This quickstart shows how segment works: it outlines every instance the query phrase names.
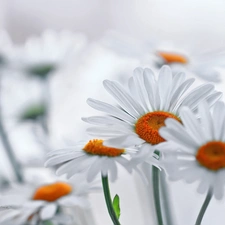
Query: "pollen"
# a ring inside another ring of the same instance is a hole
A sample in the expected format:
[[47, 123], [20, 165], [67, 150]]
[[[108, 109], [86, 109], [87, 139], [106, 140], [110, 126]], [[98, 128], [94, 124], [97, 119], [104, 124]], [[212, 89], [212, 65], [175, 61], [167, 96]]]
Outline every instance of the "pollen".
[[220, 169], [225, 168], [225, 143], [220, 141], [211, 141], [213, 142], [209, 142], [199, 148], [197, 153], [196, 158], [201, 165], [204, 166], [209, 169], [215, 171]]
[[158, 144], [165, 141], [159, 134], [158, 130], [162, 127], [165, 126], [165, 121], [167, 118], [171, 118], [175, 119], [180, 122], [181, 122], [179, 118], [173, 114], [167, 112], [161, 111], [154, 111], [156, 112], [151, 112], [146, 114], [140, 118], [138, 120], [135, 126], [135, 131], [139, 136], [139, 137], [143, 139], [147, 142], [153, 145]]
[[50, 202], [56, 201], [58, 199], [71, 193], [72, 191], [72, 186], [66, 183], [62, 182], [58, 182], [51, 184], [42, 186], [38, 188], [35, 192], [33, 196], [33, 200], [42, 200]]
[[88, 142], [83, 149], [86, 153], [93, 155], [105, 156], [112, 157], [116, 157], [122, 155], [125, 151], [124, 149], [120, 149], [111, 147], [104, 146], [103, 144], [103, 140], [93, 139]]
[[169, 64], [174, 63], [188, 64], [187, 63], [188, 61], [186, 57], [182, 55], [176, 53], [162, 52], [158, 52], [159, 55], [163, 58], [165, 62]]

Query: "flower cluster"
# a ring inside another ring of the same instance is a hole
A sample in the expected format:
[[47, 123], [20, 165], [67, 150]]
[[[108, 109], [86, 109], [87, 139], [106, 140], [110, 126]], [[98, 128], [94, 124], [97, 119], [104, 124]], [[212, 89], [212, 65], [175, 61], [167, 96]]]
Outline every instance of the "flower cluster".
[[[225, 172], [225, 154], [224, 123], [225, 104], [219, 101], [222, 93], [215, 91], [213, 84], [205, 84], [192, 88], [195, 79], [187, 79], [184, 73], [173, 74], [169, 66], [163, 66], [157, 76], [149, 69], [135, 68], [133, 76], [129, 80], [127, 89], [115, 81], [104, 80], [103, 84], [108, 93], [116, 100], [117, 105], [111, 104], [93, 99], [88, 99], [88, 104], [93, 108], [107, 114], [100, 116], [93, 116], [82, 119], [93, 126], [86, 131], [95, 138], [87, 142], [80, 142], [73, 148], [55, 151], [48, 154], [47, 166], [57, 166], [57, 175], [65, 174], [69, 177], [81, 172], [88, 181], [93, 181], [97, 174], [101, 173], [103, 186], [105, 191], [105, 179], [110, 175], [112, 182], [117, 179], [117, 164], [121, 165], [131, 173], [133, 169], [148, 180], [139, 166], [144, 163], [154, 167], [153, 171], [164, 170], [171, 180], [185, 179], [189, 182], [200, 180], [198, 191], [203, 194], [206, 190], [211, 198], [214, 194], [217, 199], [221, 199], [223, 195]], [[115, 224], [119, 224], [118, 219], [111, 211], [110, 215]], [[157, 211], [158, 221], [163, 216]], [[106, 190], [104, 197], [108, 198]]]
[[[0, 133], [19, 184], [9, 188], [0, 188], [0, 225], [13, 224], [21, 225], [28, 224], [72, 224], [71, 215], [65, 211], [78, 208], [84, 211], [90, 209], [88, 198], [88, 193], [100, 189], [98, 184], [101, 177], [104, 196], [109, 214], [114, 225], [120, 225], [120, 199], [118, 195], [111, 199], [109, 183], [117, 181], [121, 167], [129, 174], [134, 172], [138, 173], [148, 188], [151, 184], [154, 198], [155, 211], [151, 214], [156, 215], [158, 224], [174, 224], [166, 203], [161, 195], [169, 181], [184, 180], [188, 183], [198, 181], [197, 191], [202, 194], [207, 192], [205, 201], [196, 220], [196, 225], [200, 225], [207, 207], [213, 196], [218, 200], [222, 199], [224, 195], [225, 175], [225, 104], [220, 100], [222, 93], [217, 91], [212, 83], [197, 84], [195, 79], [182, 72], [175, 72], [178, 68], [173, 64], [183, 66], [187, 70], [207, 80], [218, 81], [217, 77], [213, 79], [214, 69], [208, 71], [204, 64], [200, 66], [193, 65], [188, 58], [182, 55], [163, 51], [153, 52], [157, 59], [157, 65], [163, 65], [157, 73], [148, 68], [136, 68], [125, 86], [117, 81], [104, 80], [103, 85], [105, 89], [113, 99], [112, 103], [91, 98], [87, 100], [88, 105], [102, 114], [81, 118], [88, 127], [86, 132], [92, 138], [76, 142], [73, 146], [63, 149], [49, 151], [48, 139], [50, 135], [50, 130], [48, 125], [50, 93], [48, 83], [50, 79], [50, 75], [62, 68], [73, 54], [77, 55], [85, 45], [86, 40], [83, 36], [62, 32], [58, 36], [53, 32], [48, 31], [42, 35], [41, 40], [34, 38], [30, 39], [23, 47], [19, 47], [14, 55], [8, 54], [7, 62], [10, 68], [30, 75], [41, 83], [43, 92], [41, 104], [36, 104], [24, 111], [20, 120], [33, 123], [42, 131], [42, 136], [35, 135], [48, 151], [42, 159], [45, 163], [44, 173], [51, 169], [59, 176], [65, 176], [46, 182], [33, 183], [28, 185], [23, 173], [27, 164], [22, 166], [17, 161], [12, 147], [5, 131], [0, 112]], [[11, 42], [7, 42], [7, 51], [11, 50]], [[141, 52], [137, 49], [132, 53], [135, 55]], [[0, 67], [2, 57], [4, 50], [0, 54]], [[103, 40], [106, 45], [111, 46], [109, 42]], [[10, 67], [10, 60], [14, 61]], [[124, 54], [127, 48], [123, 48]]]

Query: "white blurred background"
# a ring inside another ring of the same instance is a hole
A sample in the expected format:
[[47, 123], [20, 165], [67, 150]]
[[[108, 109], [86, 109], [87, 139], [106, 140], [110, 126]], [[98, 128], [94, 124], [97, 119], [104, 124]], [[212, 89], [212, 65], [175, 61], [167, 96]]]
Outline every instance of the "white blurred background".
[[[84, 129], [88, 126], [81, 121], [80, 117], [93, 115], [94, 111], [86, 104], [86, 98], [91, 97], [101, 100], [112, 99], [103, 93], [102, 80], [107, 79], [119, 79], [123, 82], [131, 75], [134, 68], [138, 66], [148, 66], [147, 61], [141, 62], [137, 56], [131, 57], [114, 51], [103, 46], [101, 40], [108, 30], [114, 30], [121, 34], [134, 39], [139, 43], [148, 43], [152, 44], [169, 43], [195, 54], [220, 49], [225, 49], [225, 1], [221, 0], [214, 1], [208, 0], [144, 0], [138, 1], [130, 0], [14, 0], [0, 0], [0, 29], [5, 29], [11, 37], [14, 43], [21, 44], [32, 35], [40, 35], [45, 29], [52, 29], [57, 31], [68, 30], [84, 34], [86, 42], [79, 56], [70, 67], [53, 77], [50, 85], [52, 96], [52, 109], [50, 118], [51, 140], [53, 149], [64, 147], [87, 136]], [[121, 221], [122, 225], [148, 225], [151, 217], [145, 195], [140, 184], [140, 180], [121, 171], [120, 178], [112, 187], [112, 193], [118, 193], [121, 197], [121, 208], [122, 212]], [[193, 225], [204, 198], [196, 193], [196, 184], [188, 185], [181, 182], [171, 183], [172, 197], [172, 202], [175, 210], [177, 225]], [[25, 161], [33, 157], [38, 157], [40, 149], [30, 134], [30, 125], [17, 126], [10, 122], [13, 118], [13, 108], [8, 107], [11, 116], [5, 116], [9, 123], [8, 129], [12, 142], [17, 148], [17, 154], [21, 161]], [[24, 80], [9, 78], [5, 80], [5, 88], [9, 91], [4, 94], [10, 105], [23, 105], [28, 101], [27, 94], [22, 92], [23, 88], [27, 86]], [[224, 213], [225, 207], [224, 200], [218, 202], [213, 199], [207, 211], [202, 224], [207, 225], [220, 225], [225, 224], [225, 217]], [[104, 198], [99, 194], [90, 196], [97, 225], [111, 224], [105, 207]], [[33, 97], [38, 99], [40, 95], [39, 84], [34, 82], [29, 84], [30, 92]], [[3, 174], [11, 174], [9, 165], [2, 154], [0, 167]], [[224, 91], [225, 83], [216, 84], [217, 90]], [[222, 80], [224, 80], [225, 72], [222, 72]]]

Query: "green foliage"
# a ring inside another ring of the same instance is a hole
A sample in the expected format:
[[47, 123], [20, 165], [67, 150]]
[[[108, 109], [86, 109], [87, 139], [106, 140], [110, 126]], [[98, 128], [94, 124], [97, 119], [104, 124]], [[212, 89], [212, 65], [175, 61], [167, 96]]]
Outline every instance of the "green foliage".
[[35, 65], [29, 68], [27, 71], [28, 74], [40, 77], [40, 78], [45, 79], [49, 74], [51, 72], [55, 70], [55, 65], [53, 64], [48, 63], [50, 64], [45, 64]]
[[120, 216], [120, 199], [118, 195], [115, 195], [114, 199], [113, 200], [113, 207], [117, 217], [118, 220]]
[[43, 221], [42, 224], [45, 225], [54, 225], [53, 222], [49, 221], [51, 220], [45, 220], [47, 221]]
[[46, 107], [42, 104], [36, 104], [38, 105], [33, 105], [28, 107], [24, 112], [21, 117], [22, 120], [35, 120], [45, 115], [46, 111]]

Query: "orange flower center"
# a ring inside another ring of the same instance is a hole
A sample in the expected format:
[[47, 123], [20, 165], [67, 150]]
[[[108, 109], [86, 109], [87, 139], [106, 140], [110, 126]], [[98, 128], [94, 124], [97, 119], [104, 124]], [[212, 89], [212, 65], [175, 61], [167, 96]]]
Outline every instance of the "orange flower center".
[[146, 114], [140, 118], [138, 120], [135, 126], [135, 131], [139, 136], [139, 137], [143, 139], [147, 142], [153, 145], [160, 143], [165, 141], [159, 134], [158, 130], [163, 126], [165, 126], [165, 121], [167, 118], [171, 118], [175, 119], [180, 122], [181, 122], [179, 118], [176, 116], [170, 113], [161, 111], [154, 111], [156, 112], [151, 112]]
[[62, 182], [58, 182], [51, 184], [42, 186], [38, 188], [35, 192], [33, 196], [33, 200], [42, 200], [52, 202], [64, 196], [70, 194], [72, 190], [72, 186], [66, 183]]
[[211, 141], [213, 142], [209, 142], [199, 148], [197, 153], [196, 158], [200, 164], [204, 166], [209, 169], [213, 170], [217, 170], [223, 168], [225, 168], [225, 143], [218, 141]]
[[86, 153], [94, 155], [104, 156], [115, 157], [122, 155], [125, 151], [124, 149], [120, 149], [111, 147], [104, 146], [103, 144], [103, 140], [93, 139], [88, 142], [83, 149]]
[[163, 58], [165, 62], [169, 64], [173, 63], [177, 63], [186, 64], [188, 62], [187, 58], [179, 54], [166, 52], [158, 52], [159, 55]]

